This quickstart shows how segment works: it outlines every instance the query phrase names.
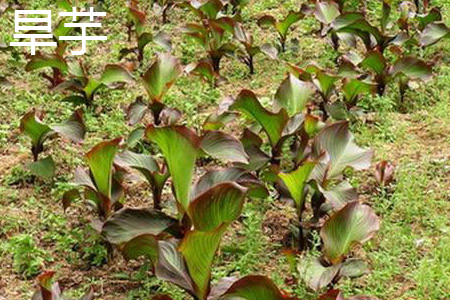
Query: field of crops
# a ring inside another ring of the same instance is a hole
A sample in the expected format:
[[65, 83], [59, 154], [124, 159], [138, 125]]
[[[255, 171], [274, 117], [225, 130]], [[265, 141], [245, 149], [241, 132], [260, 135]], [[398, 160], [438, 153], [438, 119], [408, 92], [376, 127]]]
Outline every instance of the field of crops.
[[[0, 0], [0, 300], [93, 300], [185, 300], [450, 300], [450, 0], [129, 0]], [[47, 34], [54, 45], [33, 47], [10, 45], [19, 41], [15, 13], [19, 10], [51, 10], [51, 19], [33, 22], [41, 26], [49, 20], [49, 30], [19, 32]], [[107, 40], [87, 41], [85, 52], [81, 41], [69, 39], [85, 35], [82, 25], [96, 22], [102, 26], [87, 27], [86, 36], [107, 36]], [[87, 14], [93, 10], [107, 15], [90, 18]], [[71, 17], [70, 13], [85, 11], [85, 16]]]

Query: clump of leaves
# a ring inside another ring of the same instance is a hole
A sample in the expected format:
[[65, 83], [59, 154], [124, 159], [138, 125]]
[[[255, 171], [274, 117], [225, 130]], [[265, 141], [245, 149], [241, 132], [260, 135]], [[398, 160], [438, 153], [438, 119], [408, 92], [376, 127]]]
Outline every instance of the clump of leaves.
[[[187, 35], [195, 39], [204, 49], [207, 55], [207, 59], [198, 64], [194, 63], [189, 67], [189, 72], [203, 77], [207, 79], [214, 79], [216, 83], [220, 78], [220, 67], [222, 59], [226, 56], [232, 56], [237, 47], [231, 42], [235, 21], [229, 17], [218, 17], [220, 18], [206, 19], [199, 23], [192, 23], [188, 24], [183, 27], [183, 32]], [[203, 65], [208, 64], [209, 64], [206, 69]]]
[[147, 71], [141, 78], [141, 82], [147, 91], [148, 101], [144, 101], [142, 97], [138, 97], [128, 108], [127, 117], [131, 126], [140, 122], [148, 112], [152, 113], [154, 123], [159, 124], [164, 121], [167, 121], [166, 124], [172, 124], [181, 117], [181, 113], [176, 109], [167, 107], [163, 103], [164, 97], [171, 87], [181, 75], [183, 71], [182, 65], [178, 59], [168, 52], [158, 54], [155, 61]]
[[275, 29], [278, 34], [278, 39], [280, 44], [281, 52], [286, 52], [286, 45], [289, 31], [292, 25], [304, 18], [305, 14], [302, 12], [303, 6], [299, 11], [290, 11], [284, 19], [280, 21], [276, 20], [273, 16], [265, 15], [258, 19], [258, 24], [261, 28], [265, 28], [272, 27]]
[[[84, 198], [98, 213], [100, 220], [104, 220], [110, 216], [114, 211], [122, 207], [122, 201], [125, 196], [125, 190], [122, 184], [123, 178], [123, 173], [114, 166], [114, 159], [122, 139], [118, 138], [111, 141], [102, 142], [93, 147], [85, 156], [89, 169], [89, 173], [81, 168], [77, 168], [75, 172], [74, 185], [84, 187]], [[65, 193], [63, 197], [63, 203], [64, 209], [67, 209], [73, 200], [82, 197], [76, 188]], [[95, 220], [93, 224], [95, 229], [98, 229], [99, 220]]]
[[39, 154], [43, 152], [45, 142], [51, 138], [58, 135], [78, 143], [82, 143], [86, 132], [86, 128], [82, 116], [82, 112], [80, 109], [75, 111], [73, 115], [66, 121], [55, 125], [48, 125], [43, 122], [41, 117], [35, 109], [23, 116], [20, 123], [20, 130], [32, 139], [31, 151], [33, 156], [33, 162], [27, 164], [27, 168], [36, 176], [41, 176], [45, 178], [52, 178], [55, 170], [55, 164], [51, 155], [39, 161]]
[[377, 183], [382, 187], [386, 186], [394, 180], [395, 171], [395, 167], [391, 162], [384, 160], [382, 160], [375, 165], [375, 173], [374, 173]]
[[244, 27], [242, 23], [236, 22], [234, 26], [234, 36], [236, 40], [240, 43], [241, 47], [237, 48], [235, 54], [249, 69], [250, 76], [255, 73], [254, 60], [255, 56], [261, 53], [267, 54], [271, 59], [277, 59], [278, 55], [278, 50], [274, 47], [269, 44], [264, 44], [260, 46], [254, 45], [253, 37]]
[[[38, 286], [36, 291], [32, 296], [31, 300], [71, 300], [68, 298], [64, 297], [58, 282], [54, 282], [54, 278], [55, 272], [53, 271], [45, 271], [37, 277], [36, 281]], [[94, 300], [94, 294], [91, 288], [86, 294], [78, 300]]]
[[132, 48], [125, 48], [120, 51], [120, 59], [132, 53], [136, 55], [138, 61], [142, 64], [144, 57], [144, 49], [149, 43], [154, 42], [161, 46], [167, 50], [170, 50], [171, 44], [170, 38], [165, 32], [160, 32], [154, 36], [152, 33], [145, 30], [147, 14], [145, 12], [138, 9], [138, 1], [134, 0], [129, 3], [128, 8], [128, 20], [127, 24], [128, 32], [128, 40], [131, 41], [132, 39], [132, 33], [134, 28], [134, 33], [137, 44], [137, 46]]
[[94, 100], [95, 96], [100, 89], [106, 87], [115, 88], [124, 84], [125, 83], [133, 83], [134, 79], [131, 73], [125, 68], [119, 65], [111, 64], [106, 66], [99, 79], [90, 75], [87, 66], [81, 62], [72, 63], [69, 72], [71, 77], [55, 87], [55, 91], [70, 91], [76, 93], [63, 99], [63, 100], [78, 105], [82, 104], [91, 107], [94, 105]]

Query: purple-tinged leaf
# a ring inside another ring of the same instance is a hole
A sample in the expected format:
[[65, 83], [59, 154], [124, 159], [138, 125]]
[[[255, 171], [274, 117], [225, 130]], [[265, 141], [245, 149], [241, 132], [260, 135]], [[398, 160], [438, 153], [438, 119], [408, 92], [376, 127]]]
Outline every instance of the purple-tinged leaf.
[[161, 150], [167, 163], [171, 176], [176, 198], [182, 209], [179, 217], [181, 218], [189, 203], [189, 191], [190, 187], [196, 160], [199, 153], [201, 140], [195, 133], [186, 127], [182, 126], [176, 126], [156, 127], [150, 124], [146, 130], [145, 136], [151, 141], [157, 144]]
[[360, 148], [354, 143], [354, 137], [350, 132], [348, 122], [339, 122], [327, 126], [317, 135], [314, 141], [313, 151], [316, 158], [320, 157], [325, 152], [330, 156], [329, 169], [325, 177], [331, 179], [340, 175], [346, 167], [351, 167], [357, 170], [361, 170], [369, 168], [373, 153], [372, 151]]
[[432, 68], [421, 60], [413, 57], [402, 57], [397, 60], [388, 72], [394, 77], [395, 77], [401, 74], [409, 78], [414, 79], [419, 79], [425, 81], [429, 80], [432, 76]]
[[298, 113], [302, 112], [308, 101], [311, 94], [312, 94], [312, 90], [308, 83], [301, 81], [292, 75], [288, 75], [288, 77], [282, 82], [277, 91], [275, 95], [275, 104], [276, 108], [285, 108], [291, 117], [292, 116]]
[[68, 120], [59, 124], [51, 126], [52, 130], [69, 139], [80, 144], [83, 140], [86, 132], [86, 128], [85, 124], [83, 120], [83, 113], [82, 109], [77, 109]]
[[102, 233], [109, 242], [115, 244], [119, 244], [130, 241], [139, 236], [148, 234], [149, 235], [157, 236], [165, 232], [172, 232], [178, 223], [176, 219], [174, 219], [159, 211], [147, 209], [139, 209], [125, 208], [114, 214], [109, 220], [105, 222], [102, 229]]
[[361, 244], [369, 240], [379, 228], [380, 224], [380, 220], [369, 206], [361, 204], [356, 201], [347, 204], [340, 210], [331, 216], [325, 223], [320, 232], [323, 242], [323, 248], [325, 256], [334, 264], [340, 263], [345, 256], [355, 244]]
[[151, 101], [162, 101], [163, 97], [178, 78], [182, 72], [182, 67], [178, 59], [172, 56], [169, 52], [165, 53], [159, 54], [155, 62], [143, 76], [142, 79], [144, 83], [145, 88]]
[[268, 278], [264, 276], [254, 275], [244, 277], [232, 284], [230, 288], [226, 291], [220, 299], [223, 300], [232, 300], [236, 299], [255, 300], [274, 300], [293, 299], [283, 296], [283, 295], [275, 284]]
[[245, 151], [243, 146], [241, 142], [237, 139], [232, 136], [227, 134], [220, 131], [207, 131], [203, 137], [202, 136], [201, 147], [207, 154], [211, 156], [219, 159], [225, 162], [234, 162], [247, 164], [249, 158]]
[[184, 259], [181, 252], [177, 251], [178, 245], [173, 241], [158, 241], [158, 262], [155, 268], [155, 275], [160, 279], [162, 279], [172, 283], [184, 289], [192, 294], [195, 293], [194, 285], [192, 281]]
[[233, 182], [224, 182], [216, 185], [193, 199], [188, 208], [188, 214], [190, 217], [196, 231], [213, 231], [221, 225], [230, 223], [237, 219], [240, 215], [242, 210], [247, 189]]
[[429, 23], [421, 33], [419, 39], [421, 45], [424, 46], [428, 46], [438, 42], [440, 40], [444, 38], [449, 38], [450, 36], [450, 28], [448, 27], [443, 23]]
[[338, 274], [340, 265], [334, 265], [327, 267], [322, 264], [318, 258], [312, 257], [306, 257], [308, 258], [303, 258], [298, 266], [298, 271], [302, 278], [308, 286], [310, 288], [315, 291], [318, 291], [324, 288], [330, 284]]
[[322, 23], [329, 25], [334, 19], [340, 15], [339, 7], [337, 3], [333, 2], [324, 1], [320, 2], [316, 2], [316, 6], [314, 14], [317, 19]]
[[270, 112], [263, 107], [258, 100], [255, 94], [251, 91], [247, 90], [243, 90], [238, 96], [233, 104], [230, 108], [232, 110], [236, 110], [240, 111], [249, 116], [255, 120], [261, 125], [268, 136], [272, 146], [275, 146], [281, 138], [283, 130], [288, 122], [289, 118], [286, 111], [282, 109], [277, 113]]

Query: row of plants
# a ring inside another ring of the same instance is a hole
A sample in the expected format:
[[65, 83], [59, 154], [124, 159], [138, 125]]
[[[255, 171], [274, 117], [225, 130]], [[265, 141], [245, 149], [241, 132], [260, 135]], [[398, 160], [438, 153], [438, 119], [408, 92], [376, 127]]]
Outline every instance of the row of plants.
[[[260, 27], [273, 26], [279, 35], [279, 47], [267, 44], [255, 45], [240, 12], [248, 1], [156, 1], [152, 7], [167, 21], [170, 10], [176, 5], [195, 14], [198, 20], [183, 27], [183, 32], [201, 44], [205, 50], [205, 59], [185, 66], [170, 53], [170, 38], [163, 31], [155, 35], [146, 29], [146, 13], [140, 10], [138, 1], [130, 1], [127, 27], [130, 39], [135, 41], [136, 47], [123, 49], [119, 59], [134, 57], [140, 67], [132, 68], [121, 65], [107, 65], [100, 77], [93, 76], [82, 62], [64, 58], [64, 44], [51, 54], [40, 54], [30, 59], [26, 67], [27, 72], [50, 66], [53, 73], [44, 75], [54, 90], [74, 92], [63, 100], [89, 107], [95, 104], [95, 96], [100, 88], [121, 88], [127, 85], [141, 85], [147, 94], [136, 99], [127, 109], [127, 119], [134, 128], [128, 136], [100, 142], [85, 155], [87, 168], [76, 168], [73, 187], [63, 195], [64, 211], [81, 199], [95, 215], [90, 224], [107, 243], [129, 260], [144, 257], [151, 264], [154, 276], [178, 286], [194, 299], [298, 299], [284, 293], [266, 276], [252, 275], [241, 278], [224, 278], [212, 282], [212, 273], [221, 242], [231, 223], [238, 220], [247, 201], [272, 197], [290, 200], [297, 213], [292, 234], [294, 241], [289, 247], [293, 271], [314, 291], [326, 293], [317, 299], [373, 299], [361, 296], [346, 298], [335, 287], [340, 279], [359, 277], [368, 271], [368, 263], [354, 255], [354, 247], [370, 240], [379, 229], [380, 219], [369, 205], [362, 203], [346, 176], [346, 169], [365, 170], [371, 166], [373, 151], [356, 146], [348, 125], [358, 111], [358, 100], [362, 95], [376, 91], [381, 97], [389, 84], [398, 83], [402, 104], [408, 84], [415, 80], [428, 80], [432, 74], [431, 66], [410, 54], [418, 47], [428, 46], [449, 35], [450, 30], [440, 22], [442, 17], [437, 9], [429, 10], [424, 2], [421, 13], [405, 4], [401, 4], [399, 20], [391, 21], [392, 9], [388, 1], [383, 1], [380, 26], [372, 26], [364, 13], [346, 12], [345, 1], [316, 2], [291, 12], [282, 21], [266, 15], [257, 20]], [[255, 73], [254, 56], [263, 53], [285, 65], [287, 74], [274, 95], [271, 109], [262, 104], [254, 92], [245, 90], [224, 99], [216, 112], [206, 119], [201, 129], [195, 130], [184, 125], [182, 112], [164, 103], [165, 95], [183, 74], [195, 74], [216, 85], [225, 79], [220, 74], [221, 60], [227, 56], [235, 56], [247, 65], [251, 74]], [[336, 62], [336, 69], [327, 70], [312, 62], [293, 64], [283, 61], [279, 52], [286, 51], [289, 30], [294, 23], [313, 14], [321, 24], [319, 35], [329, 36], [337, 52], [345, 51]], [[86, 131], [80, 108], [65, 122], [47, 126], [37, 110], [26, 114], [21, 121], [21, 130], [31, 138], [34, 161], [27, 165], [33, 174], [51, 178], [56, 170], [51, 155], [39, 160], [45, 141], [56, 135], [78, 142], [83, 141]], [[127, 185], [137, 172], [147, 181], [153, 200], [144, 208], [128, 207], [126, 203]], [[46, 272], [38, 278], [39, 288], [33, 299], [64, 299], [57, 283], [52, 284], [53, 272]], [[153, 42], [164, 48], [147, 70], [142, 72], [146, 46]], [[385, 161], [377, 164], [376, 178], [383, 185], [392, 179], [392, 166]], [[305, 250], [317, 250], [318, 256], [304, 256]], [[147, 114], [151, 117], [151, 124], [140, 124]], [[321, 241], [318, 247], [313, 241], [318, 234]], [[94, 299], [90, 292], [80, 299]], [[167, 203], [172, 201], [176, 203], [174, 211]], [[171, 299], [167, 294], [153, 299]], [[362, 51], [347, 52], [348, 47]]]

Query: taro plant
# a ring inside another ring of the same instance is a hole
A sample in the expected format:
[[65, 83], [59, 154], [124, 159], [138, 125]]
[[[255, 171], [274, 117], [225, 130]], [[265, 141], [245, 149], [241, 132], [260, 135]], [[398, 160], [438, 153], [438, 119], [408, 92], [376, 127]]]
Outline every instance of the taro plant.
[[187, 35], [191, 37], [203, 47], [207, 54], [207, 58], [212, 67], [213, 74], [216, 78], [220, 76], [220, 66], [223, 58], [228, 55], [232, 55], [236, 49], [236, 46], [229, 40], [233, 33], [235, 21], [229, 17], [218, 17], [220, 18], [205, 19], [200, 23], [190, 23], [184, 26], [182, 30]]
[[317, 291], [337, 282], [341, 277], [357, 277], [366, 273], [368, 268], [365, 262], [361, 259], [347, 258], [353, 246], [368, 241], [379, 228], [379, 220], [371, 208], [356, 201], [348, 203], [342, 208], [330, 216], [325, 222], [320, 232], [323, 244], [323, 256], [317, 258], [309, 257], [301, 261], [298, 267], [299, 272], [310, 288]]
[[[54, 282], [54, 278], [55, 272], [53, 271], [45, 271], [38, 276], [36, 280], [38, 287], [36, 291], [32, 296], [31, 300], [71, 300], [68, 298], [64, 297], [58, 282]], [[94, 300], [94, 294], [92, 289], [91, 289], [83, 296], [78, 300]]]
[[[114, 165], [115, 156], [119, 149], [122, 139], [118, 138], [113, 140], [99, 143], [90, 150], [85, 156], [89, 169], [90, 170], [86, 171], [80, 167], [75, 170], [74, 184], [75, 186], [84, 188], [84, 200], [98, 213], [99, 219], [92, 223], [94, 228], [98, 230], [98, 223], [107, 219], [116, 210], [120, 209], [125, 196], [125, 189], [122, 183], [124, 174], [120, 168]], [[78, 188], [66, 192], [63, 196], [63, 203], [64, 209], [67, 209], [74, 200], [81, 197]]]
[[242, 46], [236, 49], [235, 54], [249, 69], [250, 76], [251, 74], [252, 76], [255, 72], [254, 62], [255, 56], [261, 53], [265, 53], [272, 59], [277, 59], [278, 54], [278, 50], [270, 44], [264, 44], [260, 46], [254, 45], [254, 41], [253, 37], [244, 27], [240, 22], [236, 22], [234, 28], [234, 37], [240, 44]]
[[134, 125], [140, 122], [148, 112], [152, 113], [154, 123], [159, 125], [162, 121], [166, 120], [171, 123], [180, 118], [182, 114], [176, 109], [166, 107], [163, 102], [164, 97], [171, 87], [181, 75], [183, 71], [182, 65], [178, 59], [168, 52], [158, 54], [155, 61], [147, 71], [141, 78], [141, 83], [143, 84], [148, 96], [148, 102], [144, 101], [142, 97], [138, 97], [128, 108], [127, 117], [131, 125]]
[[294, 11], [290, 11], [286, 17], [282, 20], [278, 21], [274, 17], [269, 15], [265, 15], [258, 19], [258, 24], [261, 28], [265, 28], [272, 27], [275, 29], [278, 34], [278, 39], [280, 44], [281, 52], [286, 52], [286, 45], [289, 31], [292, 25], [301, 20], [304, 16], [302, 9], [298, 12]]
[[27, 168], [35, 175], [44, 177], [45, 178], [52, 178], [55, 171], [55, 164], [53, 158], [50, 156], [39, 160], [39, 156], [44, 150], [44, 145], [46, 141], [58, 135], [62, 137], [73, 141], [79, 144], [83, 140], [86, 132], [86, 128], [82, 116], [82, 110], [76, 110], [68, 120], [54, 125], [48, 125], [43, 122], [42, 117], [37, 111], [33, 110], [23, 116], [20, 122], [20, 130], [31, 139], [31, 150], [33, 157], [33, 162], [27, 164]]
[[[207, 298], [199, 298], [192, 294], [193, 299], [230, 300], [236, 299], [249, 300], [301, 300], [298, 298], [288, 294], [280, 290], [270, 278], [259, 275], [250, 275], [239, 279], [234, 277], [227, 277], [223, 278], [215, 285], [211, 287]], [[368, 296], [361, 296], [345, 297], [342, 291], [338, 290], [330, 290], [323, 294], [316, 300], [378, 300], [377, 298]], [[167, 295], [159, 295], [151, 299], [156, 300], [172, 300], [174, 299]], [[187, 288], [177, 283], [177, 284], [189, 292]]]
[[106, 66], [99, 79], [90, 75], [87, 66], [81, 62], [71, 64], [70, 73], [70, 77], [55, 87], [55, 90], [60, 91], [70, 91], [76, 93], [63, 99], [63, 101], [71, 102], [77, 105], [83, 104], [91, 108], [94, 104], [94, 99], [99, 90], [104, 87], [115, 88], [126, 83], [133, 83], [134, 79], [130, 72], [125, 68], [119, 65], [111, 64]]
[[210, 279], [213, 260], [221, 239], [229, 225], [239, 217], [246, 197], [264, 197], [268, 194], [259, 181], [245, 170], [234, 168], [207, 172], [195, 185], [191, 186], [196, 160], [203, 152], [226, 161], [246, 161], [246, 156], [239, 141], [221, 132], [207, 132], [201, 138], [185, 126], [159, 126], [149, 125], [146, 130], [145, 137], [158, 145], [165, 159], [172, 181], [172, 189], [176, 203], [178, 220], [158, 210], [125, 208], [116, 213], [104, 223], [102, 231], [106, 239], [114, 244], [118, 244], [126, 259], [130, 259], [144, 256], [150, 259], [155, 266], [155, 274], [160, 278], [176, 284], [185, 289], [196, 299], [206, 299], [210, 291]]
[[154, 36], [151, 32], [146, 31], [145, 29], [147, 14], [143, 11], [138, 10], [138, 4], [137, 0], [130, 2], [128, 8], [128, 21], [127, 25], [128, 31], [128, 40], [131, 41], [132, 39], [132, 35], [133, 29], [137, 44], [135, 47], [122, 49], [120, 52], [120, 59], [121, 59], [130, 54], [134, 54], [139, 62], [142, 63], [144, 58], [144, 50], [146, 46], [152, 42], [154, 42], [161, 46], [167, 50], [170, 50], [171, 46], [170, 38], [165, 32], [160, 32]]

